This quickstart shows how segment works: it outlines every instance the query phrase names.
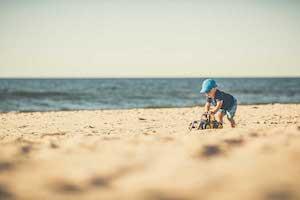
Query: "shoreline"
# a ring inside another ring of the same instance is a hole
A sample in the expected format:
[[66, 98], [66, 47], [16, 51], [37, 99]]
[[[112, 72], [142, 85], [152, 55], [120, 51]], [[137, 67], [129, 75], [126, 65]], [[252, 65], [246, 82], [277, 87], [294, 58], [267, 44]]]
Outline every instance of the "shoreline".
[[[90, 111], [103, 111], [107, 110], [112, 111], [123, 111], [130, 110], [149, 109], [176, 109], [193, 108], [197, 108], [205, 106], [201, 104], [198, 105], [187, 106], [181, 107], [171, 107], [173, 106], [167, 107], [145, 107], [127, 108], [113, 108], [95, 109], [70, 109], [52, 110], [44, 110], [46, 111], [40, 110], [16, 111], [0, 111], [0, 114], [15, 113], [38, 113], [57, 112], [71, 112]], [[298, 103], [293, 102], [291, 103], [267, 103], [249, 104], [238, 104], [238, 106], [253, 106], [272, 105], [299, 105], [300, 103], [300, 102]]]

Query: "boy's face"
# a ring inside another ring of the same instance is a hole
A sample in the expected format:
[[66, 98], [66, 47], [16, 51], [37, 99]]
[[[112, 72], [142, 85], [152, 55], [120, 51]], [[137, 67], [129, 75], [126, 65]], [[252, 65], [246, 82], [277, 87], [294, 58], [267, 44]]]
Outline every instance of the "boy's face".
[[208, 93], [205, 93], [206, 96], [210, 98], [213, 98], [215, 94], [216, 90], [216, 88], [211, 89]]

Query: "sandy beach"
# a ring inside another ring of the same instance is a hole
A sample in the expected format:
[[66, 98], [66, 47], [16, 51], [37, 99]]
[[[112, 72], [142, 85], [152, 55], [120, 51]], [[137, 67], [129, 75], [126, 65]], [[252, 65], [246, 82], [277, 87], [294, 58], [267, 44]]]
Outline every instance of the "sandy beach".
[[270, 104], [268, 105], [257, 105], [239, 106], [236, 118], [237, 127], [233, 130], [226, 121], [223, 129], [217, 130], [188, 130], [189, 122], [200, 118], [203, 107], [181, 108], [114, 110], [75, 111], [20, 113], [0, 113], [0, 199], [158, 199], [162, 200], [173, 199], [236, 199], [251, 200], [256, 199], [281, 200], [300, 199], [300, 104]]

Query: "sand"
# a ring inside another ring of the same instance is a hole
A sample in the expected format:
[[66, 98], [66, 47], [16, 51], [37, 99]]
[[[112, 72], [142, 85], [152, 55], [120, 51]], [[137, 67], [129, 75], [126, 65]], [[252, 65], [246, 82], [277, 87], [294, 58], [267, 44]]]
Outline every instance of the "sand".
[[195, 130], [191, 131], [187, 129], [190, 121], [198, 119], [203, 109], [202, 107], [182, 108], [114, 110], [76, 111], [21, 113], [0, 113], [0, 199], [158, 199], [162, 200], [173, 199], [236, 199], [251, 200], [255, 199], [280, 200], [300, 199], [300, 104], [272, 104], [268, 105], [259, 105], [239, 106], [236, 118], [237, 126], [234, 130], [227, 122], [221, 130]]

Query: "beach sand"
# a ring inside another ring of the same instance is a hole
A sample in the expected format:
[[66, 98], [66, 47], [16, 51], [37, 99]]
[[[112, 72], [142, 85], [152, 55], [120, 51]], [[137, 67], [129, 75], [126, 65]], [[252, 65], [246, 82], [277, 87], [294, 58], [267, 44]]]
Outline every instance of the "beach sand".
[[158, 199], [162, 200], [177, 199], [217, 199], [228, 200], [236, 199], [251, 200], [256, 199], [281, 200], [300, 199], [300, 104], [271, 104], [269, 105], [259, 105], [239, 106], [236, 118], [237, 126], [234, 130], [225, 119], [224, 128], [219, 130], [188, 130], [188, 123], [199, 118], [204, 107], [116, 110], [74, 111], [21, 113], [0, 113], [0, 199], [139, 199]]

